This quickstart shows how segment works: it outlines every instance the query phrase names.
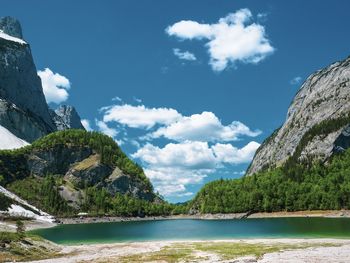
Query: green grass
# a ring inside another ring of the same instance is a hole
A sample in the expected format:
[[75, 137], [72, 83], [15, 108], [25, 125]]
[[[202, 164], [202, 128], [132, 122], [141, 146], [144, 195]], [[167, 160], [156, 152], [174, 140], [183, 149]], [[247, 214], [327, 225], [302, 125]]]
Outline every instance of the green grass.
[[97, 163], [98, 163], [100, 159], [99, 155], [95, 154], [96, 155], [92, 155], [80, 162], [76, 165], [73, 168], [80, 171], [85, 170], [91, 167]]

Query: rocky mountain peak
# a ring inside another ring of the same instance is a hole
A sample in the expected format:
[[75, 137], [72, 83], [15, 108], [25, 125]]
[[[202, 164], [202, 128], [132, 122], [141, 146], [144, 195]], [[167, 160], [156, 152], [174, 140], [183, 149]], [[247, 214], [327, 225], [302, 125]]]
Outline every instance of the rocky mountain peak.
[[22, 38], [22, 32], [20, 23], [15, 19], [11, 17], [5, 17], [0, 19], [0, 46], [0, 124], [16, 136], [26, 141], [31, 142], [46, 134], [57, 130], [50, 115], [43, 91], [41, 80], [37, 74], [37, 70], [35, 66], [29, 44], [18, 38]]
[[0, 30], [9, 35], [18, 38], [23, 39], [22, 30], [20, 22], [15, 18], [9, 16], [5, 16], [7, 17], [0, 18]]
[[81, 119], [77, 112], [73, 106], [65, 105], [61, 105], [60, 107], [50, 113], [57, 128], [57, 130], [74, 129], [84, 129], [83, 125], [81, 123]]

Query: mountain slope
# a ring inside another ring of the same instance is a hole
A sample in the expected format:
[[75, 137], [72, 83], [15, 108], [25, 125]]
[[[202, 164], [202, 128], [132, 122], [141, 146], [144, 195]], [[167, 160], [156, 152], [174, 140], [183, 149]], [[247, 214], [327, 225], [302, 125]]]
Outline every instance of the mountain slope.
[[[9, 189], [23, 198], [42, 208], [40, 199], [52, 195], [63, 205], [60, 209], [66, 209], [65, 202], [74, 210], [81, 210], [86, 197], [88, 188], [95, 193], [102, 191], [104, 195], [113, 196], [124, 195], [149, 202], [160, 201], [153, 191], [153, 187], [141, 168], [127, 157], [121, 150], [112, 138], [98, 133], [72, 129], [49, 134], [27, 146], [13, 151], [0, 151], [0, 173], [2, 177], [2, 184]], [[40, 195], [40, 191], [45, 191], [46, 188], [53, 191]]]
[[270, 167], [280, 166], [287, 161], [290, 156], [299, 160], [316, 159], [324, 161], [330, 157], [337, 146], [335, 142], [340, 142], [338, 138], [342, 136], [343, 138], [342, 142], [344, 147], [348, 145], [344, 140], [348, 140], [342, 135], [350, 121], [348, 115], [350, 111], [350, 56], [348, 58], [340, 62], [335, 63], [324, 69], [320, 70], [308, 77], [294, 98], [288, 110], [287, 117], [285, 123], [268, 138], [264, 142], [257, 151], [253, 160], [247, 172], [248, 175], [255, 173]]
[[315, 210], [331, 210], [350, 209], [350, 148], [341, 154], [334, 155], [326, 166], [321, 163], [315, 163], [311, 166], [296, 165], [292, 168], [285, 170], [284, 167], [257, 173], [251, 176], [246, 176], [242, 178], [229, 180], [220, 180], [208, 183], [201, 189], [189, 205], [189, 208], [192, 213], [235, 213], [248, 212], [252, 213], [257, 212], [292, 211]]
[[204, 186], [188, 206], [190, 213], [217, 213], [291, 211], [306, 210], [327, 210], [350, 209], [350, 203], [350, 140], [350, 57], [311, 75], [305, 82], [293, 100], [289, 108], [286, 122], [269, 137], [263, 143], [257, 151], [247, 173], [243, 178], [230, 180], [220, 180], [209, 183]]

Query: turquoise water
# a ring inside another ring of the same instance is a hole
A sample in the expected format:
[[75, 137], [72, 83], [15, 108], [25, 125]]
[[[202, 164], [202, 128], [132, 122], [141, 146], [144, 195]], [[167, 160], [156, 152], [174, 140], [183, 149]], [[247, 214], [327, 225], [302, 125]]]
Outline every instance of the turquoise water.
[[204, 220], [187, 219], [144, 221], [130, 222], [119, 222], [84, 224], [62, 225], [52, 228], [36, 230], [32, 232], [56, 243], [65, 244], [96, 243], [121, 242], [165, 240], [200, 240], [223, 239], [258, 238], [319, 238], [323, 237], [334, 238], [350, 238], [350, 219], [346, 218], [266, 218], [262, 219]]

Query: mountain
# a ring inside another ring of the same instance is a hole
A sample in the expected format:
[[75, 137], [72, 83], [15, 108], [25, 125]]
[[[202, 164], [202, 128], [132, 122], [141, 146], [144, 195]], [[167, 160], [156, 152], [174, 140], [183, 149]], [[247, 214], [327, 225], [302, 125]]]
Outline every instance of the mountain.
[[[0, 125], [2, 126], [19, 139], [30, 143], [37, 139], [54, 131], [73, 128], [84, 129], [79, 116], [74, 107], [70, 106], [62, 106], [54, 111], [50, 109], [46, 102], [40, 77], [38, 76], [31, 52], [30, 46], [23, 38], [22, 30], [19, 21], [11, 17], [5, 17], [0, 19], [0, 119]], [[15, 148], [10, 145], [8, 148]]]
[[[30, 145], [16, 150], [0, 151], [0, 171], [2, 184], [9, 190], [35, 206], [50, 213], [55, 214], [83, 211], [88, 212], [92, 209], [92, 205], [86, 206], [87, 199], [97, 199], [101, 202], [100, 198], [114, 198], [122, 195], [129, 199], [143, 200], [150, 203], [163, 201], [157, 197], [149, 180], [144, 174], [142, 168], [128, 158], [121, 150], [112, 138], [99, 133], [76, 129], [70, 129], [49, 134], [37, 140]], [[44, 200], [52, 195], [47, 204]], [[108, 201], [100, 203], [99, 205], [105, 205]], [[49, 203], [53, 200], [57, 200], [53, 203]], [[57, 206], [54, 210], [52, 206]]]
[[57, 130], [74, 129], [85, 129], [81, 123], [81, 119], [77, 112], [73, 106], [63, 105], [60, 106], [60, 107], [55, 110], [50, 110], [50, 114], [54, 122], [57, 129]]
[[349, 119], [350, 107], [350, 56], [346, 59], [332, 64], [326, 68], [318, 71], [308, 77], [294, 98], [288, 110], [287, 117], [283, 125], [264, 141], [257, 151], [251, 164], [247, 171], [247, 176], [268, 168], [278, 167], [285, 163], [289, 158], [300, 161], [315, 160], [327, 161], [334, 152], [342, 151], [348, 148], [350, 143], [349, 131], [350, 117]]
[[0, 150], [0, 175], [0, 201], [7, 203], [0, 206], [0, 210], [4, 209], [11, 213], [20, 211], [41, 216], [33, 207], [37, 208], [53, 215], [63, 215], [74, 216], [80, 212], [85, 212], [96, 215], [110, 214], [128, 216], [157, 215], [170, 213], [172, 206], [165, 202], [154, 193], [152, 185], [140, 166], [127, 157], [112, 138], [96, 132], [89, 132], [85, 131], [79, 115], [73, 106], [62, 105], [55, 110], [50, 109], [45, 99], [41, 81], [38, 75], [31, 53], [29, 44], [24, 40], [20, 23], [15, 19], [10, 17], [0, 18]]
[[49, 109], [44, 96], [40, 78], [38, 77], [37, 72], [32, 56], [29, 44], [23, 40], [22, 32], [20, 24], [16, 19], [9, 17], [0, 18], [0, 100], [0, 124], [16, 136], [26, 141], [31, 142], [40, 137], [56, 130], [56, 128], [50, 116]]
[[205, 185], [187, 206], [189, 213], [244, 213], [284, 211], [319, 210], [329, 210], [350, 209], [350, 114], [350, 57], [342, 61], [335, 63], [324, 69], [317, 71], [308, 78], [297, 93], [288, 110], [287, 118], [284, 124], [265, 140], [258, 150], [247, 172], [247, 176], [238, 179], [213, 181]]

